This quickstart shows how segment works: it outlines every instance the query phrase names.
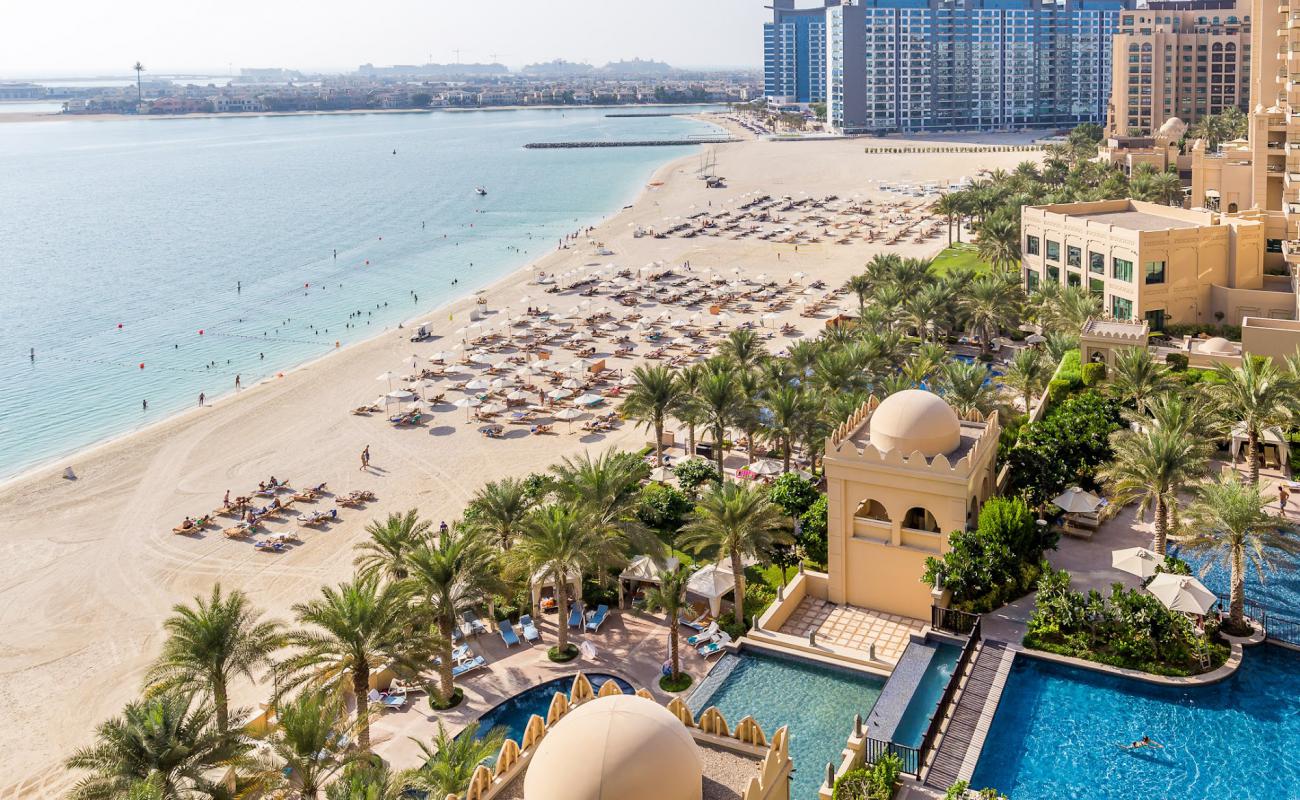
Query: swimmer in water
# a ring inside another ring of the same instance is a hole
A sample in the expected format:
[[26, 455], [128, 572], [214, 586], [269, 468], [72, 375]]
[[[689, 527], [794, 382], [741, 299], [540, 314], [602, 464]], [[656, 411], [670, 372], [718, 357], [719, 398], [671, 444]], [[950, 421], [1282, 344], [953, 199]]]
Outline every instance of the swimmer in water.
[[1163, 745], [1153, 741], [1149, 736], [1145, 735], [1140, 739], [1124, 747], [1130, 750], [1139, 749], [1147, 747], [1152, 747], [1162, 749]]

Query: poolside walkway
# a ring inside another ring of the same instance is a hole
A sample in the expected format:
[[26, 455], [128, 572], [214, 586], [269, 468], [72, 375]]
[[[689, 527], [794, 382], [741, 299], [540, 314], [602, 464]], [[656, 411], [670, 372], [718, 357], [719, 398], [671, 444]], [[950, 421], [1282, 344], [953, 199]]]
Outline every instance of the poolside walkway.
[[891, 614], [831, 603], [819, 598], [805, 596], [780, 630], [782, 633], [806, 639], [809, 633], [816, 631], [817, 641], [866, 652], [873, 642], [877, 659], [897, 664], [912, 634], [921, 634], [926, 626], [922, 621]]
[[[465, 691], [465, 700], [457, 708], [444, 712], [432, 712], [426, 695], [418, 694], [401, 710], [375, 712], [371, 717], [373, 750], [396, 769], [419, 766], [420, 752], [414, 740], [429, 742], [436, 733], [440, 721], [453, 735], [499, 702], [540, 683], [582, 671], [617, 674], [638, 688], [647, 688], [663, 703], [671, 697], [658, 689], [660, 666], [666, 657], [668, 628], [662, 617], [626, 611], [613, 611], [598, 633], [580, 634], [571, 631], [573, 643], [591, 642], [598, 652], [595, 659], [580, 657], [566, 664], [556, 664], [547, 659], [547, 649], [556, 643], [556, 616], [547, 614], [537, 620], [542, 642], [507, 649], [498, 633], [484, 634], [470, 639], [472, 649], [489, 661], [487, 667], [465, 676], [456, 682]], [[699, 680], [711, 665], [682, 642], [683, 669]], [[690, 631], [683, 629], [683, 639]]]

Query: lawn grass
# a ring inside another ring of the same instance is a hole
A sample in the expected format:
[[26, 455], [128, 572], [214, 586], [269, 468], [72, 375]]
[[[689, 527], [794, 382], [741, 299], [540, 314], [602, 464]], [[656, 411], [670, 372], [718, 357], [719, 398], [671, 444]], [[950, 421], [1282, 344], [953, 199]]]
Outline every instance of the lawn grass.
[[970, 268], [980, 275], [991, 271], [992, 267], [978, 257], [976, 245], [968, 243], [955, 243], [946, 248], [937, 255], [932, 262], [932, 266], [936, 274], [943, 275], [955, 268]]

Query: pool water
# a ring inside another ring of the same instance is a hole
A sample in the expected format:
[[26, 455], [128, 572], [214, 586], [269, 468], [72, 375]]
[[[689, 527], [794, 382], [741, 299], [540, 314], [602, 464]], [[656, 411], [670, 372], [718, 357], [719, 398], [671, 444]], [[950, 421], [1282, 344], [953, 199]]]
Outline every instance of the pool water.
[[[575, 676], [571, 675], [543, 683], [526, 690], [497, 705], [479, 717], [478, 738], [483, 738], [493, 727], [502, 726], [506, 731], [506, 737], [518, 742], [522, 740], [529, 719], [535, 714], [545, 719], [554, 695], [559, 692], [570, 693]], [[586, 677], [596, 693], [607, 681], [614, 680], [626, 694], [631, 694], [636, 690], [627, 681], [612, 675], [586, 673]]]
[[[1270, 548], [1269, 553], [1275, 567], [1262, 578], [1252, 567], [1247, 569], [1245, 585], [1246, 599], [1290, 619], [1300, 619], [1300, 565], [1295, 557]], [[1201, 579], [1209, 589], [1223, 596], [1227, 596], [1230, 589], [1230, 577], [1228, 569], [1219, 562], [1207, 559], [1173, 546], [1169, 551], [1186, 561], [1192, 566], [1193, 574], [1200, 577], [1200, 567], [1209, 561], [1211, 567]]]
[[769, 738], [781, 725], [789, 726], [790, 754], [795, 767], [791, 797], [803, 800], [816, 797], [828, 762], [838, 765], [856, 714], [866, 719], [880, 694], [885, 681], [866, 674], [823, 666], [746, 649], [723, 658], [735, 660], [719, 664], [715, 670], [730, 669], [728, 676], [715, 686], [706, 680], [690, 698], [688, 704], [697, 715], [707, 707], [716, 706], [733, 728], [746, 715], [753, 716]]
[[961, 654], [961, 648], [948, 644], [940, 644], [936, 649], [900, 720], [892, 738], [895, 743], [914, 748], [920, 747], [936, 707], [950, 681]]
[[[1229, 680], [1207, 687], [1168, 688], [1054, 664], [1026, 656], [1017, 657], [971, 784], [977, 787], [993, 786], [1017, 800], [1084, 797], [1094, 800], [1131, 800], [1135, 798], [1195, 800], [1262, 800], [1297, 796], [1300, 774], [1300, 700], [1295, 691], [1295, 680], [1300, 671], [1300, 654], [1271, 644], [1249, 649], [1238, 672]], [[1124, 745], [1147, 735], [1163, 748], [1124, 749]]]

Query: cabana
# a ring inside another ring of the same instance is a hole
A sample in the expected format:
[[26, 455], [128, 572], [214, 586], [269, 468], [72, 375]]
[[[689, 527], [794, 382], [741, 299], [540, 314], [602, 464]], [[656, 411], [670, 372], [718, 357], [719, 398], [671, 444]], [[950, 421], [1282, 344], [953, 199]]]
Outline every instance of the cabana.
[[680, 562], [674, 557], [668, 558], [662, 567], [649, 555], [639, 555], [634, 557], [619, 576], [618, 587], [619, 606], [624, 607], [625, 590], [634, 595], [638, 584], [646, 583], [656, 585], [661, 584], [660, 576], [666, 571], [670, 571], [676, 568]]
[[[1264, 466], [1279, 466], [1287, 463], [1289, 455], [1289, 445], [1279, 428], [1275, 427], [1261, 429], [1261, 434], [1258, 444], [1258, 455], [1261, 459]], [[1244, 456], [1248, 438], [1245, 422], [1236, 424], [1232, 429], [1230, 451], [1232, 458], [1235, 464], [1239, 455]]]
[[[530, 580], [530, 586], [532, 603], [535, 613], [541, 609], [542, 591], [548, 587], [557, 589], [548, 570], [544, 568], [533, 574]], [[570, 590], [570, 603], [580, 600], [582, 596], [582, 578], [581, 573], [575, 570], [571, 570], [567, 577], [566, 583]]]
[[704, 566], [689, 577], [687, 589], [688, 593], [702, 597], [708, 601], [711, 614], [716, 618], [721, 614], [721, 600], [722, 596], [735, 590], [735, 576], [728, 568], [717, 563]]

